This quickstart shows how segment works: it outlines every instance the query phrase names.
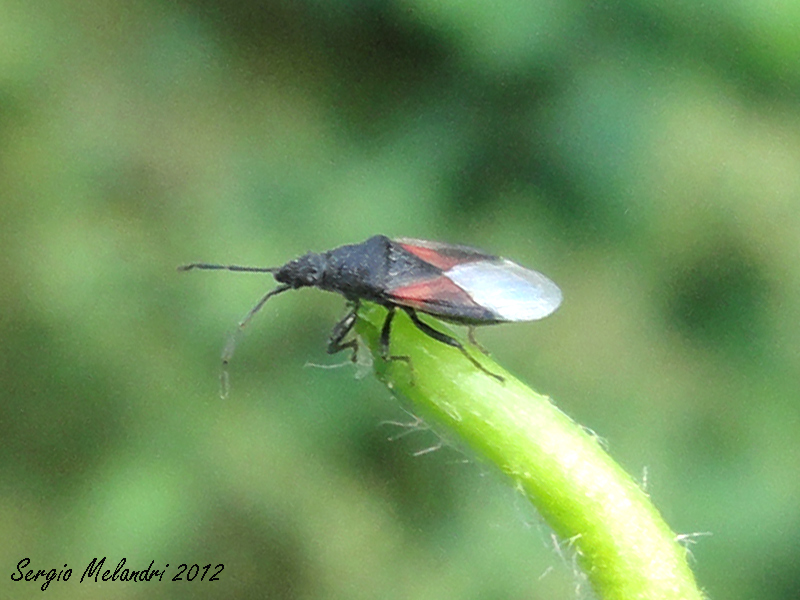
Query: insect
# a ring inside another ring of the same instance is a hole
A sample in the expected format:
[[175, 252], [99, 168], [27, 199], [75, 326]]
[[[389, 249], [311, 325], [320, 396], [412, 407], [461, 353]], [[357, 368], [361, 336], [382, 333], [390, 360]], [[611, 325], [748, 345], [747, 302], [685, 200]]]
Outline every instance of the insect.
[[[270, 273], [280, 285], [264, 295], [239, 324], [238, 331], [242, 330], [271, 297], [292, 289], [311, 287], [342, 294], [348, 301], [351, 310], [332, 329], [327, 348], [329, 355], [351, 348], [355, 361], [357, 340], [344, 340], [355, 324], [361, 302], [368, 301], [385, 306], [388, 310], [380, 335], [380, 349], [383, 360], [401, 360], [410, 364], [410, 357], [389, 354], [392, 321], [398, 309], [404, 311], [419, 330], [436, 340], [460, 350], [473, 365], [500, 381], [502, 377], [489, 371], [474, 358], [458, 340], [432, 327], [418, 317], [418, 311], [452, 323], [469, 326], [469, 340], [479, 347], [474, 338], [474, 326], [541, 319], [555, 311], [563, 299], [558, 286], [539, 272], [527, 269], [506, 259], [470, 247], [407, 238], [393, 239], [378, 234], [360, 244], [346, 245], [321, 253], [310, 252], [279, 267], [256, 267], [195, 263], [179, 267], [182, 272], [196, 269]], [[223, 353], [223, 363], [227, 364], [233, 347]]]

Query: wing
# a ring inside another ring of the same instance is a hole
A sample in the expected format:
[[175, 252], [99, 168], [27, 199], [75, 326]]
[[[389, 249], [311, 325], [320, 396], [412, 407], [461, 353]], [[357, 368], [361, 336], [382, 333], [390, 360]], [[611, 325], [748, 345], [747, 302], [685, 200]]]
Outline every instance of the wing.
[[525, 268], [511, 261], [484, 253], [472, 248], [418, 240], [402, 239], [396, 242], [406, 251], [438, 269], [440, 274], [406, 282], [386, 291], [387, 298], [402, 306], [407, 306], [452, 321], [470, 324], [485, 324], [512, 321], [524, 321], [541, 319], [556, 310], [562, 301], [562, 294], [557, 285], [540, 273]]
[[409, 238], [401, 238], [394, 241], [405, 250], [433, 266], [445, 271], [459, 264], [484, 260], [498, 260], [497, 256], [490, 255], [480, 250], [466, 246], [449, 244]]

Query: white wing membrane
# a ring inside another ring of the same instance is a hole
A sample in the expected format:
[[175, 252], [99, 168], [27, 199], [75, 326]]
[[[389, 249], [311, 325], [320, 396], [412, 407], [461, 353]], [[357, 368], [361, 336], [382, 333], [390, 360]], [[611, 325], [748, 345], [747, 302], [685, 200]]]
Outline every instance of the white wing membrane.
[[505, 321], [520, 321], [537, 320], [545, 317], [557, 309], [562, 300], [562, 293], [557, 285], [541, 273], [524, 268], [506, 259], [493, 261], [479, 261], [459, 264], [444, 273], [447, 277], [471, 296], [476, 303], [496, 313], [499, 319]]

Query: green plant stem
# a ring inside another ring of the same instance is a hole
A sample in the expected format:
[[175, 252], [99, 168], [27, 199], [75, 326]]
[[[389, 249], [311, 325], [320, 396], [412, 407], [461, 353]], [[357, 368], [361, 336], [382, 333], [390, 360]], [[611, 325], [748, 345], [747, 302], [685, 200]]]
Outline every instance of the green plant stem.
[[[686, 552], [645, 494], [585, 430], [556, 408], [547, 397], [536, 393], [469, 345], [465, 347], [489, 370], [506, 378], [502, 383], [478, 370], [457, 350], [420, 333], [402, 312], [394, 319], [391, 340], [392, 355], [410, 355], [413, 374], [405, 361], [385, 361], [380, 358], [378, 337], [386, 312], [382, 307], [367, 305], [361, 307], [357, 330], [373, 352], [377, 376], [392, 389], [409, 398], [418, 414], [451, 432], [510, 477], [517, 487], [527, 496], [558, 535], [570, 541], [598, 597], [605, 600], [703, 600], [686, 560]], [[438, 330], [447, 331], [441, 323], [433, 323]]]

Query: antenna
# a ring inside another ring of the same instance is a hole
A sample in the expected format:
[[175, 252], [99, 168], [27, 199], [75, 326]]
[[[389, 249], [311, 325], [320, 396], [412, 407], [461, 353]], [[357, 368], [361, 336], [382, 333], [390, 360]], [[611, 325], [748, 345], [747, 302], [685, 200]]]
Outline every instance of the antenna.
[[248, 272], [273, 273], [279, 270], [279, 267], [270, 268], [258, 267], [251, 267], [235, 265], [225, 265], [202, 263], [193, 263], [186, 265], [180, 266], [176, 269], [179, 271], [188, 271], [196, 269], [201, 270], [224, 270], [240, 272]]
[[[291, 285], [283, 284], [265, 294], [259, 301], [246, 315], [239, 323], [236, 330], [232, 333], [222, 352], [220, 380], [221, 384], [221, 398], [226, 399], [229, 394], [229, 387], [228, 365], [233, 356], [239, 338], [245, 328], [255, 315], [264, 305], [270, 297], [292, 289]], [[184, 272], [194, 270], [224, 270], [238, 272], [275, 273], [281, 267], [252, 267], [236, 265], [226, 265], [203, 263], [193, 263], [177, 267], [179, 271]]]
[[275, 288], [263, 296], [259, 301], [247, 314], [238, 325], [236, 329], [230, 336], [223, 350], [221, 358], [221, 370], [220, 374], [221, 394], [222, 400], [227, 399], [230, 388], [228, 371], [228, 367], [234, 353], [237, 343], [245, 328], [257, 312], [262, 308], [269, 298], [293, 288], [287, 284]]

